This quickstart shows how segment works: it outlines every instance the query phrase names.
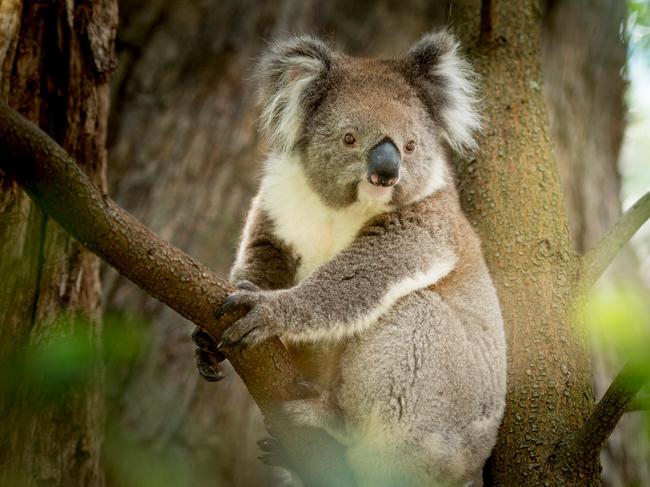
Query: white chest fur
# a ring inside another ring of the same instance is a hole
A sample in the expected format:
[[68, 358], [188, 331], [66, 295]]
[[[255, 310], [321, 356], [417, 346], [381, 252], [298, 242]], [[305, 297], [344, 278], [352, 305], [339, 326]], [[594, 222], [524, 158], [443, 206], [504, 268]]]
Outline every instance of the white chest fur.
[[261, 188], [261, 205], [273, 221], [276, 235], [293, 248], [300, 258], [300, 265], [297, 271], [296, 282], [300, 282], [315, 269], [332, 258], [351, 243], [364, 223], [372, 217], [389, 209], [385, 201], [364, 199], [344, 208], [338, 209], [325, 205], [309, 184], [299, 161], [293, 158], [276, 157], [269, 160]]

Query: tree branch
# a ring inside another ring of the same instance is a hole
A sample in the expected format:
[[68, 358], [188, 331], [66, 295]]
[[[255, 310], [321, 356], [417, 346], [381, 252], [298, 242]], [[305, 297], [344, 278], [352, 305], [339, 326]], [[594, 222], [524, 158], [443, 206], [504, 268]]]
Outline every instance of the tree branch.
[[556, 454], [556, 459], [560, 458], [562, 462], [570, 461], [568, 463], [588, 461], [595, 458], [604, 446], [607, 440], [623, 415], [630, 410], [631, 403], [639, 391], [649, 379], [646, 368], [633, 362], [628, 362], [614, 379], [581, 428], [567, 440], [561, 443]]
[[[218, 277], [207, 268], [156, 235], [97, 188], [58, 144], [36, 126], [22, 117], [4, 102], [0, 102], [0, 168], [19, 183], [42, 209], [85, 246], [143, 289], [205, 330], [218, 342], [223, 331], [214, 316], [216, 309], [234, 288], [230, 283]], [[245, 350], [229, 350], [225, 353], [265, 416], [269, 419], [303, 481], [309, 486], [332, 485], [351, 485], [351, 476], [343, 458], [340, 446], [327, 435], [315, 429], [297, 428], [284, 424], [275, 407], [279, 402], [300, 398], [294, 386], [299, 376], [280, 340], [275, 337], [256, 347]], [[231, 322], [238, 316], [230, 316]]]
[[598, 279], [607, 268], [623, 246], [629, 241], [636, 232], [650, 217], [650, 191], [637, 201], [632, 207], [628, 209], [606, 233], [595, 246], [582, 257], [581, 270], [581, 275], [579, 283], [579, 289], [586, 292]]

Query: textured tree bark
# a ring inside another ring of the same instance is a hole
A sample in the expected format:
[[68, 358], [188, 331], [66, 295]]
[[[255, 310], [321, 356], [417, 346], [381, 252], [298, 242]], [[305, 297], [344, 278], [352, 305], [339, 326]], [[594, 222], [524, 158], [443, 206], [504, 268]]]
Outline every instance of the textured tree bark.
[[[86, 174], [100, 187], [105, 186], [107, 117], [109, 108], [107, 79], [115, 64], [113, 43], [117, 21], [117, 7], [113, 0], [33, 2], [14, 1], [0, 2], [0, 91], [2, 98], [49, 133], [79, 161]], [[3, 281], [0, 296], [0, 351], [2, 374], [17, 374], [12, 358], [59, 337], [73, 333], [74, 320], [86, 322], [84, 338], [96, 348], [101, 325], [99, 261], [37, 207], [16, 183], [0, 172], [0, 275]], [[67, 391], [55, 402], [19, 384], [3, 395], [0, 413], [0, 485], [103, 485], [100, 451], [103, 433], [103, 400], [101, 367], [94, 364], [90, 385]], [[64, 316], [76, 318], [65, 321]]]
[[536, 1], [515, 2], [491, 1], [491, 33], [479, 41], [480, 23], [480, 2], [462, 2], [456, 9], [456, 22], [489, 95], [485, 100], [486, 127], [479, 143], [482, 149], [475, 159], [459, 162], [457, 174], [463, 207], [480, 234], [489, 266], [499, 293], [506, 326], [509, 350], [507, 407], [499, 439], [487, 472], [489, 483], [498, 485], [600, 485], [599, 470], [596, 459], [569, 472], [549, 462], [556, 443], [580, 427], [592, 407], [591, 371], [587, 342], [580, 318], [571, 318], [579, 263], [569, 234], [542, 91], [540, 50], [541, 14]]

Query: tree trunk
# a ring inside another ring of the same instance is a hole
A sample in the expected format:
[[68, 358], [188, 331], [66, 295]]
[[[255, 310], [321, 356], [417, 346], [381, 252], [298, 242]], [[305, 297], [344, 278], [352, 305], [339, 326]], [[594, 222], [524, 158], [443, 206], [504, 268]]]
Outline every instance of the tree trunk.
[[[103, 400], [101, 368], [94, 352], [84, 363], [88, 370], [84, 378], [57, 385], [48, 381], [59, 378], [48, 366], [59, 367], [56, 355], [50, 363], [46, 354], [60, 352], [69, 339], [80, 339], [84, 349], [98, 350], [100, 327], [100, 285], [98, 260], [36, 206], [14, 181], [7, 179], [0, 170], [0, 275], [3, 281], [0, 296], [0, 418], [0, 485], [63, 485], [96, 486], [103, 484], [100, 457], [103, 429]], [[117, 20], [117, 6], [112, 0], [65, 2], [24, 2], [17, 0], [0, 2], [0, 86], [2, 98], [26, 117], [37, 123], [71, 153], [98, 186], [105, 187], [107, 117], [109, 108], [107, 78], [114, 66], [113, 43]]]

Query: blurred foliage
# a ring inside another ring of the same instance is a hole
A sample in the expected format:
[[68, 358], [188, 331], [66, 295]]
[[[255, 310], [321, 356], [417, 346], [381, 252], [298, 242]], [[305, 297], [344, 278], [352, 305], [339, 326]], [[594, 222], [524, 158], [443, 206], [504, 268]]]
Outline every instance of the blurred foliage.
[[[92, 326], [82, 317], [62, 316], [46, 324], [39, 330], [37, 342], [17, 345], [9, 352], [0, 354], [0, 418], [17, 403], [24, 405], [14, 419], [20, 422], [62, 406], [69, 397], [92, 388], [102, 388], [109, 394], [117, 394], [123, 387], [122, 383], [132, 371], [135, 363], [141, 358], [148, 347], [148, 323], [136, 317], [119, 314], [109, 314], [104, 317], [102, 337], [91, 335]], [[103, 455], [108, 485], [148, 487], [159, 487], [191, 485], [191, 477], [181, 456], [168, 451], [162, 452], [153, 444], [148, 447], [134, 444], [127, 432], [128, 426], [116, 421], [119, 415], [114, 411], [106, 411], [106, 430]], [[20, 487], [28, 484], [27, 477], [16, 471], [6, 487]]]
[[587, 321], [591, 326], [595, 337], [605, 343], [622, 357], [626, 357], [650, 365], [650, 300], [648, 300], [647, 291], [637, 287], [618, 285], [596, 290], [592, 295], [587, 306]]
[[[101, 339], [94, 338], [89, 332], [92, 328], [83, 317], [61, 316], [48, 323], [36, 342], [18, 346], [0, 357], [0, 390], [6, 398], [11, 393], [16, 393], [33, 395], [36, 401], [45, 405], [65, 399], [66, 395], [89, 385], [100, 377], [96, 374], [104, 368], [108, 373], [109, 378], [113, 376], [112, 371], [124, 368], [136, 357], [143, 345], [145, 336], [143, 327], [135, 320], [122, 317], [106, 317]], [[98, 342], [104, 345], [98, 347]]]
[[13, 401], [19, 395], [28, 399], [28, 404], [50, 406], [64, 400], [68, 394], [87, 386], [95, 377], [98, 364], [96, 346], [97, 342], [88, 332], [91, 328], [84, 319], [67, 316], [54, 319], [44, 326], [36, 341], [32, 343], [15, 344], [9, 352], [0, 355], [0, 391], [4, 403]]
[[596, 340], [600, 341], [606, 348], [613, 350], [618, 357], [638, 367], [638, 373], [650, 379], [650, 300], [646, 289], [639, 286], [623, 285], [619, 284], [611, 286], [604, 286], [593, 292], [587, 304], [586, 313], [587, 322], [590, 326]]
[[143, 448], [139, 445], [134, 444], [130, 438], [118, 424], [109, 421], [104, 444], [104, 471], [106, 472], [108, 485], [124, 487], [173, 487], [188, 486], [192, 484], [193, 473], [189, 472], [186, 464], [180, 456], [175, 456], [168, 450], [159, 450], [154, 447]]
[[[107, 414], [103, 455], [104, 468], [107, 478], [107, 484], [122, 487], [166, 487], [191, 485], [192, 473], [187, 471], [186, 463], [181, 456], [174, 456], [173, 452], [159, 448], [156, 444], [139, 441], [136, 445], [132, 434], [128, 434], [128, 425], [121, 421], [119, 411], [108, 410]], [[149, 344], [147, 340], [150, 338], [148, 321], [126, 314], [110, 314], [104, 315], [104, 349], [103, 358], [105, 366], [106, 385], [108, 394], [118, 397], [124, 388], [123, 383], [137, 367], [134, 363], [141, 359]], [[113, 400], [108, 404], [116, 404]]]
[[627, 30], [629, 37], [629, 48], [632, 52], [637, 49], [646, 49], [650, 48], [650, 0], [627, 0], [628, 11]]

